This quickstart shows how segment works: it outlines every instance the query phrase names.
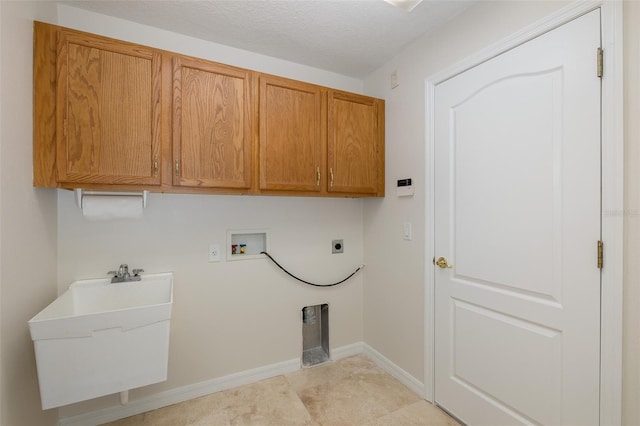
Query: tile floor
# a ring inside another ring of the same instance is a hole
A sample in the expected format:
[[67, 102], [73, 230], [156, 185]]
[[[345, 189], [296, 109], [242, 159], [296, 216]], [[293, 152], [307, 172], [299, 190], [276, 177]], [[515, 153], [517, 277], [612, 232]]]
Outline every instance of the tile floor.
[[206, 426], [229, 425], [264, 425], [283, 426], [287, 425], [336, 426], [358, 425], [385, 426], [426, 425], [450, 426], [459, 425], [456, 421], [439, 409], [422, 399], [379, 367], [365, 355], [357, 355], [336, 361], [217, 393], [109, 423], [108, 426]]

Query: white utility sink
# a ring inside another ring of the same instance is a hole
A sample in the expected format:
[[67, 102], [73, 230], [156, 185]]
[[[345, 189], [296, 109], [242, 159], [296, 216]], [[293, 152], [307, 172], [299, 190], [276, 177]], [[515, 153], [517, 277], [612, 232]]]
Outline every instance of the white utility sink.
[[118, 392], [167, 380], [169, 329], [173, 299], [173, 273], [143, 274], [140, 281], [112, 283], [110, 278], [77, 281], [71, 284], [68, 290], [28, 322], [35, 348], [42, 405], [43, 409], [51, 408]]

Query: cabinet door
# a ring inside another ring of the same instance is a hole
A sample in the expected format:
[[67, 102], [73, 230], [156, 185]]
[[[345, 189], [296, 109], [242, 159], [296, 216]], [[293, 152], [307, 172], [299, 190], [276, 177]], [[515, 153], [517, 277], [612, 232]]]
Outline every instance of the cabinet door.
[[59, 182], [114, 184], [159, 185], [161, 58], [158, 52], [135, 45], [80, 33], [61, 31], [59, 35], [57, 61], [58, 73], [56, 110], [57, 120], [57, 160], [58, 178]]
[[315, 192], [320, 190], [323, 151], [322, 108], [322, 93], [320, 87], [309, 84], [271, 76], [260, 76], [260, 190], [298, 191]]
[[174, 185], [197, 187], [232, 188], [249, 188], [251, 184], [252, 108], [250, 108], [252, 80], [252, 72], [202, 60], [180, 57], [175, 57], [173, 61], [173, 119]]
[[368, 97], [342, 92], [330, 91], [328, 97], [328, 168], [329, 178], [328, 191], [338, 193], [368, 194], [382, 196], [384, 192], [384, 101]]

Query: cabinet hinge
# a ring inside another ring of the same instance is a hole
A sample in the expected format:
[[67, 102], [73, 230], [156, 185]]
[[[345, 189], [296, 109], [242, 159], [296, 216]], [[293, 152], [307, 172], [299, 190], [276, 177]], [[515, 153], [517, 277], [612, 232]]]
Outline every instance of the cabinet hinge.
[[598, 270], [603, 268], [603, 242], [598, 240], [597, 245], [597, 266]]
[[602, 78], [603, 76], [603, 49], [599, 47], [597, 50], [597, 77]]

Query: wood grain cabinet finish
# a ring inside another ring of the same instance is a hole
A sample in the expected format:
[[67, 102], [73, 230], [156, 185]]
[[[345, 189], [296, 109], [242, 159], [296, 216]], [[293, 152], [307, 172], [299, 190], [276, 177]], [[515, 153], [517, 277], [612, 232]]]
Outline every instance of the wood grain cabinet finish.
[[159, 53], [135, 45], [63, 30], [58, 33], [57, 52], [56, 122], [57, 126], [57, 169], [59, 182], [117, 184], [159, 185], [160, 139], [161, 58]]
[[328, 192], [383, 196], [384, 190], [384, 104], [381, 100], [354, 94], [336, 91], [328, 91], [328, 171], [329, 177]]
[[284, 193], [317, 193], [336, 196], [384, 196], [384, 101], [377, 99], [277, 77], [260, 75], [260, 190]]
[[34, 22], [34, 187], [142, 190], [182, 193], [268, 194], [310, 196], [369, 197], [384, 196], [384, 101], [311, 84], [216, 63], [43, 23]]
[[273, 76], [260, 75], [260, 107], [259, 112], [260, 118], [259, 145], [260, 189], [299, 192], [317, 192], [321, 191], [323, 164], [323, 136], [322, 91], [319, 86]]
[[251, 98], [253, 75], [250, 71], [192, 58], [173, 57], [173, 166], [174, 170], [173, 185], [193, 187], [226, 188], [249, 189], [251, 185], [252, 169], [252, 117]]

